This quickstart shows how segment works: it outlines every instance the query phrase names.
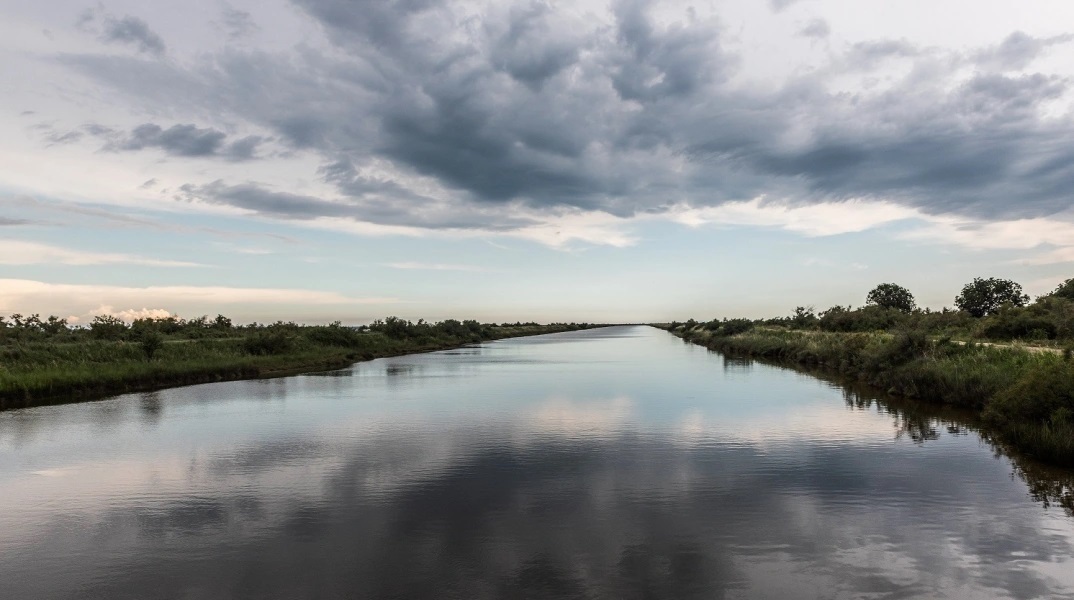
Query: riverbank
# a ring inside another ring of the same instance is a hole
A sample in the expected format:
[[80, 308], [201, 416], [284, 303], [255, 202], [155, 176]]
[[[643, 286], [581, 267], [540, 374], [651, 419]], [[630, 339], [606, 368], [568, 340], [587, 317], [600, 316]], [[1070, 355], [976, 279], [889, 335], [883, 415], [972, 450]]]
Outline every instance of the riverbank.
[[25, 340], [8, 340], [0, 346], [0, 410], [96, 400], [119, 394], [219, 381], [279, 377], [342, 368], [358, 361], [454, 348], [478, 342], [583, 329], [589, 325], [562, 324], [488, 325], [467, 328], [408, 324], [401, 327], [378, 327], [361, 331], [336, 325], [307, 327], [290, 324], [220, 331], [193, 338], [176, 335], [128, 335], [126, 339], [99, 339], [77, 334]]
[[934, 340], [919, 332], [907, 331], [892, 333], [843, 333], [757, 328], [727, 336], [699, 327], [662, 327], [683, 339], [729, 355], [764, 359], [781, 364], [806, 367], [857, 380], [896, 396], [963, 407], [975, 411], [992, 434], [1011, 447], [1045, 463], [1074, 467], [1074, 362], [1065, 353], [1033, 353], [1020, 348]]

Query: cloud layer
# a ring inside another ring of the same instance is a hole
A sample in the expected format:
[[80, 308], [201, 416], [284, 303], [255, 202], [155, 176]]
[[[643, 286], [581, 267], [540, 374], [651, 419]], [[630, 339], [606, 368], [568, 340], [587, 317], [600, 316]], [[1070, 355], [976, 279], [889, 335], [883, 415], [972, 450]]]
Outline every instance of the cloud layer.
[[[186, 114], [215, 115], [278, 139], [289, 151], [321, 160], [320, 170], [296, 174], [296, 179], [315, 179], [316, 187], [282, 189], [235, 172], [216, 179], [185, 182], [181, 199], [232, 206], [278, 218], [327, 218], [423, 228], [521, 230], [565, 211], [603, 212], [619, 217], [669, 213], [674, 206], [707, 207], [761, 198], [788, 205], [869, 200], [899, 204], [927, 214], [990, 220], [1050, 216], [1069, 207], [1074, 186], [1074, 152], [1068, 75], [1033, 70], [1039, 59], [1070, 44], [1070, 35], [1038, 38], [1018, 31], [990, 46], [964, 51], [920, 46], [904, 40], [878, 39], [833, 47], [826, 62], [762, 86], [751, 83], [732, 35], [718, 16], [639, 0], [618, 0], [606, 8], [535, 2], [506, 7], [442, 0], [355, 3], [338, 0], [293, 0], [292, 4], [324, 34], [318, 43], [286, 51], [242, 50], [227, 45], [213, 54], [182, 62], [159, 60], [165, 46], [127, 17], [98, 17], [109, 40], [137, 43], [138, 56], [68, 53], [57, 59], [72, 70], [119, 91], [135, 105]], [[250, 158], [263, 137], [251, 136], [225, 143], [225, 133], [206, 121], [163, 126], [147, 122], [110, 144], [111, 149], [133, 151], [155, 148], [177, 157]], [[232, 11], [224, 19], [237, 37], [254, 30], [253, 16]], [[803, 37], [826, 40], [832, 31], [827, 22], [815, 19], [799, 27]], [[790, 10], [791, 1], [771, 2], [776, 11]]]

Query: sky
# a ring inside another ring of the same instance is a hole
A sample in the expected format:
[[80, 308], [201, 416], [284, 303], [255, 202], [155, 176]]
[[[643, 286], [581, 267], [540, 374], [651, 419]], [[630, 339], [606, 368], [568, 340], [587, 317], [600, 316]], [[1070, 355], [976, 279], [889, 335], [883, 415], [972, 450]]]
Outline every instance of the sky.
[[358, 324], [389, 315], [430, 320], [639, 322], [786, 315], [801, 306], [861, 305], [874, 285], [893, 281], [910, 289], [920, 305], [940, 309], [975, 277], [1010, 277], [1036, 296], [1074, 275], [1074, 5], [1068, 0], [781, 0], [502, 2], [435, 0], [185, 0], [181, 2], [0, 0], [0, 314], [52, 313], [83, 324], [96, 316], [229, 315], [238, 322], [286, 320]]

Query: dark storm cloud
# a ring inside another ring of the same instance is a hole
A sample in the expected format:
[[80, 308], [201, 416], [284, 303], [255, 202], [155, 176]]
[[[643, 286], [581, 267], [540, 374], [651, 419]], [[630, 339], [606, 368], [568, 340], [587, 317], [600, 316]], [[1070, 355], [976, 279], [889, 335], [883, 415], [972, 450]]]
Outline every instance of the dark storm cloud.
[[106, 12], [102, 8], [86, 10], [79, 18], [76, 24], [81, 28], [87, 30], [96, 30], [101, 40], [108, 43], [120, 43], [134, 46], [141, 52], [157, 55], [164, 55], [166, 48], [163, 39], [149, 27], [148, 23], [142, 19], [129, 15], [121, 17], [117, 17]]
[[[297, 7], [322, 26], [336, 53], [318, 52], [305, 45], [283, 54], [228, 49], [187, 66], [118, 56], [68, 55], [60, 59], [79, 72], [115, 86], [153, 108], [168, 106], [218, 113], [265, 128], [293, 151], [322, 157], [321, 178], [354, 206], [305, 195], [281, 196], [264, 185], [221, 182], [205, 198], [248, 208], [256, 194], [264, 212], [288, 218], [336, 216], [418, 226], [476, 223], [481, 227], [505, 227], [514, 208], [603, 210], [621, 216], [660, 212], [671, 204], [711, 205], [763, 196], [805, 203], [860, 198], [883, 199], [917, 207], [926, 212], [998, 218], [1046, 215], [1069, 207], [1074, 186], [1074, 125], [1068, 120], [1042, 117], [1042, 106], [1067, 92], [1067, 80], [1030, 73], [1011, 73], [1066, 36], [1040, 40], [1016, 33], [990, 48], [964, 54], [918, 47], [904, 40], [871, 40], [844, 47], [828, 67], [800, 74], [769, 90], [732, 85], [740, 59], [724, 45], [722, 25], [687, 12], [671, 22], [653, 19], [651, 1], [613, 1], [608, 22], [595, 23], [550, 4], [537, 2], [477, 12], [447, 0], [356, 2], [345, 0], [292, 0]], [[180, 156], [251, 157], [258, 142], [249, 138], [226, 144], [221, 131], [149, 128], [126, 139], [128, 146], [157, 147]], [[905, 63], [908, 74], [878, 88], [853, 92], [830, 90], [831, 79], [845, 74], [877, 79], [884, 69]], [[821, 21], [807, 24], [801, 34], [824, 39], [829, 28]]]

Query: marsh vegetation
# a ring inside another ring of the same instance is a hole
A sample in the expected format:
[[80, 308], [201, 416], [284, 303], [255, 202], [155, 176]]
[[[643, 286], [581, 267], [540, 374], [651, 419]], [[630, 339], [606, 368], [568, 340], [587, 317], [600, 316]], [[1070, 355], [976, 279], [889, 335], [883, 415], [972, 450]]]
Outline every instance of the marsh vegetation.
[[60, 318], [16, 315], [0, 319], [0, 409], [98, 398], [109, 394], [212, 381], [275, 376], [342, 367], [359, 360], [446, 348], [487, 340], [589, 328], [589, 324], [483, 324], [473, 320], [460, 321], [451, 319], [433, 323], [389, 317], [361, 327], [348, 327], [337, 323], [313, 326], [288, 323], [237, 325], [223, 315], [185, 320], [174, 316], [161, 319], [140, 319], [129, 324], [113, 316], [98, 316], [86, 327], [73, 327]]
[[791, 316], [763, 320], [729, 319], [669, 324], [668, 329], [687, 340], [727, 354], [755, 357], [816, 368], [870, 384], [893, 395], [965, 407], [978, 412], [989, 430], [1011, 446], [1051, 464], [1074, 465], [1074, 360], [1070, 357], [1074, 338], [1074, 278], [1031, 303], [1017, 284], [1003, 280], [978, 279], [964, 287], [955, 302], [963, 309], [919, 310], [908, 291], [893, 284], [883, 284], [870, 292], [866, 306], [858, 308], [835, 306], [818, 314], [810, 307], [798, 307]]

